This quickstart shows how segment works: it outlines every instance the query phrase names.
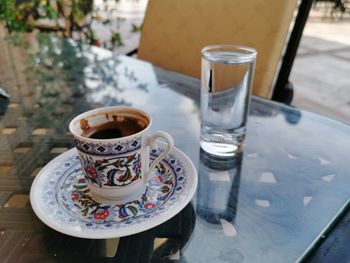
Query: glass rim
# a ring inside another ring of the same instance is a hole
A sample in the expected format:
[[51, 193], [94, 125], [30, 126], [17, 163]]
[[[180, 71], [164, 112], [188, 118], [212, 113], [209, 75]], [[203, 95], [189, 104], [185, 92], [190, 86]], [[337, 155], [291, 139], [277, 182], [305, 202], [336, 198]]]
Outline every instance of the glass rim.
[[[202, 58], [204, 58], [212, 62], [221, 63], [228, 63], [226, 64], [235, 63], [247, 63], [255, 61], [257, 53], [257, 51], [253, 48], [247, 46], [241, 45], [221, 44], [217, 44], [219, 45], [209, 45], [202, 48], [201, 52]], [[239, 56], [235, 55], [233, 56], [229, 56], [229, 54], [221, 55], [213, 54], [212, 51], [235, 51], [239, 53]]]

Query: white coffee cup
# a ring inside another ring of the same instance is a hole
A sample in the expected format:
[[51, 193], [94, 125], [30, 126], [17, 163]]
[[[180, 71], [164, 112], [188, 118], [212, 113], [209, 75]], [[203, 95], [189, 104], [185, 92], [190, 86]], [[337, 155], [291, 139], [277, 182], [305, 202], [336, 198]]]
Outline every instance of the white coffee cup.
[[[69, 125], [69, 130], [73, 134], [88, 187], [94, 199], [100, 202], [119, 201], [123, 201], [131, 198], [142, 191], [148, 181], [152, 171], [161, 160], [172, 151], [174, 144], [172, 137], [168, 133], [161, 131], [157, 131], [151, 134], [150, 130], [152, 123], [152, 119], [150, 115], [140, 109], [129, 107], [112, 106], [100, 108], [85, 112], [74, 118]], [[166, 142], [164, 151], [150, 164], [150, 148], [158, 138]]]

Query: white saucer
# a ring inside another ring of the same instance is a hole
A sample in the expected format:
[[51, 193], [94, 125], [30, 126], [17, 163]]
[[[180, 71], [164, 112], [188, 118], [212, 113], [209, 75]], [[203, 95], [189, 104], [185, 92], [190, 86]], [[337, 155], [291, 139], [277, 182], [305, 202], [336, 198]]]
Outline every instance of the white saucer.
[[[191, 160], [182, 152], [175, 148], [155, 169], [144, 193], [140, 194], [138, 198], [116, 205], [95, 202], [91, 197], [84, 178], [76, 149], [74, 148], [57, 157], [47, 164], [36, 177], [32, 185], [30, 195], [31, 204], [35, 213], [45, 224], [54, 229], [65, 234], [83, 238], [100, 239], [120, 237], [144, 231], [162, 223], [179, 213], [190, 201], [194, 194], [197, 186], [197, 172]], [[157, 157], [160, 151], [156, 149], [151, 149], [151, 159]]]

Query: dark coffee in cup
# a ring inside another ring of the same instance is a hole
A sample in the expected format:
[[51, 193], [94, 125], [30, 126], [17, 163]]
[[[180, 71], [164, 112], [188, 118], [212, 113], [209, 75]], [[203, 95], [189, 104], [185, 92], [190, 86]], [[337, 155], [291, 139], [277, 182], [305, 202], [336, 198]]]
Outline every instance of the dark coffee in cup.
[[87, 138], [98, 139], [113, 139], [120, 138], [132, 135], [137, 133], [141, 131], [147, 127], [148, 123], [143, 120], [138, 119], [130, 116], [123, 116], [113, 115], [112, 118], [108, 118], [110, 121], [94, 126], [93, 126], [85, 119], [80, 120], [80, 124], [82, 131], [82, 136]]
[[92, 127], [89, 129], [85, 130], [82, 136], [94, 139], [111, 139], [125, 137], [130, 135], [135, 134], [141, 131], [145, 128], [137, 119], [128, 117], [124, 117], [121, 121], [113, 121], [105, 123], [102, 124], [96, 127]]

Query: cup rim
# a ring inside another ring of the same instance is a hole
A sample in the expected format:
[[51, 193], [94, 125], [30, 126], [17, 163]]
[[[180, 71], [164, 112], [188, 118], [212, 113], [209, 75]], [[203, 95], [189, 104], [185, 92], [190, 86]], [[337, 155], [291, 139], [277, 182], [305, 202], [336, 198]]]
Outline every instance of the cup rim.
[[[224, 44], [218, 44], [214, 45], [209, 45], [202, 48], [201, 52], [202, 58], [204, 58], [212, 62], [217, 63], [231, 64], [236, 63], [247, 63], [252, 62], [256, 60], [257, 52], [255, 49], [247, 46], [242, 45]], [[225, 50], [230, 51], [235, 50], [240, 53], [240, 56], [218, 56], [210, 52], [215, 50]]]
[[[71, 120], [69, 124], [69, 130], [71, 134], [75, 137], [80, 139], [81, 140], [85, 140], [89, 142], [96, 143], [101, 142], [106, 143], [113, 142], [126, 139], [129, 139], [138, 135], [140, 135], [150, 128], [150, 127], [152, 123], [152, 119], [150, 115], [146, 112], [138, 108], [127, 106], [105, 106], [107, 107], [102, 107], [86, 111], [78, 115]], [[132, 110], [142, 114], [143, 115], [149, 120], [148, 124], [145, 128], [138, 132], [130, 135], [117, 138], [107, 139], [96, 139], [82, 136], [74, 131], [73, 128], [73, 123], [74, 123], [85, 116], [88, 116], [95, 113], [104, 113], [112, 111], [116, 111], [115, 110], [125, 111], [130, 110]]]

